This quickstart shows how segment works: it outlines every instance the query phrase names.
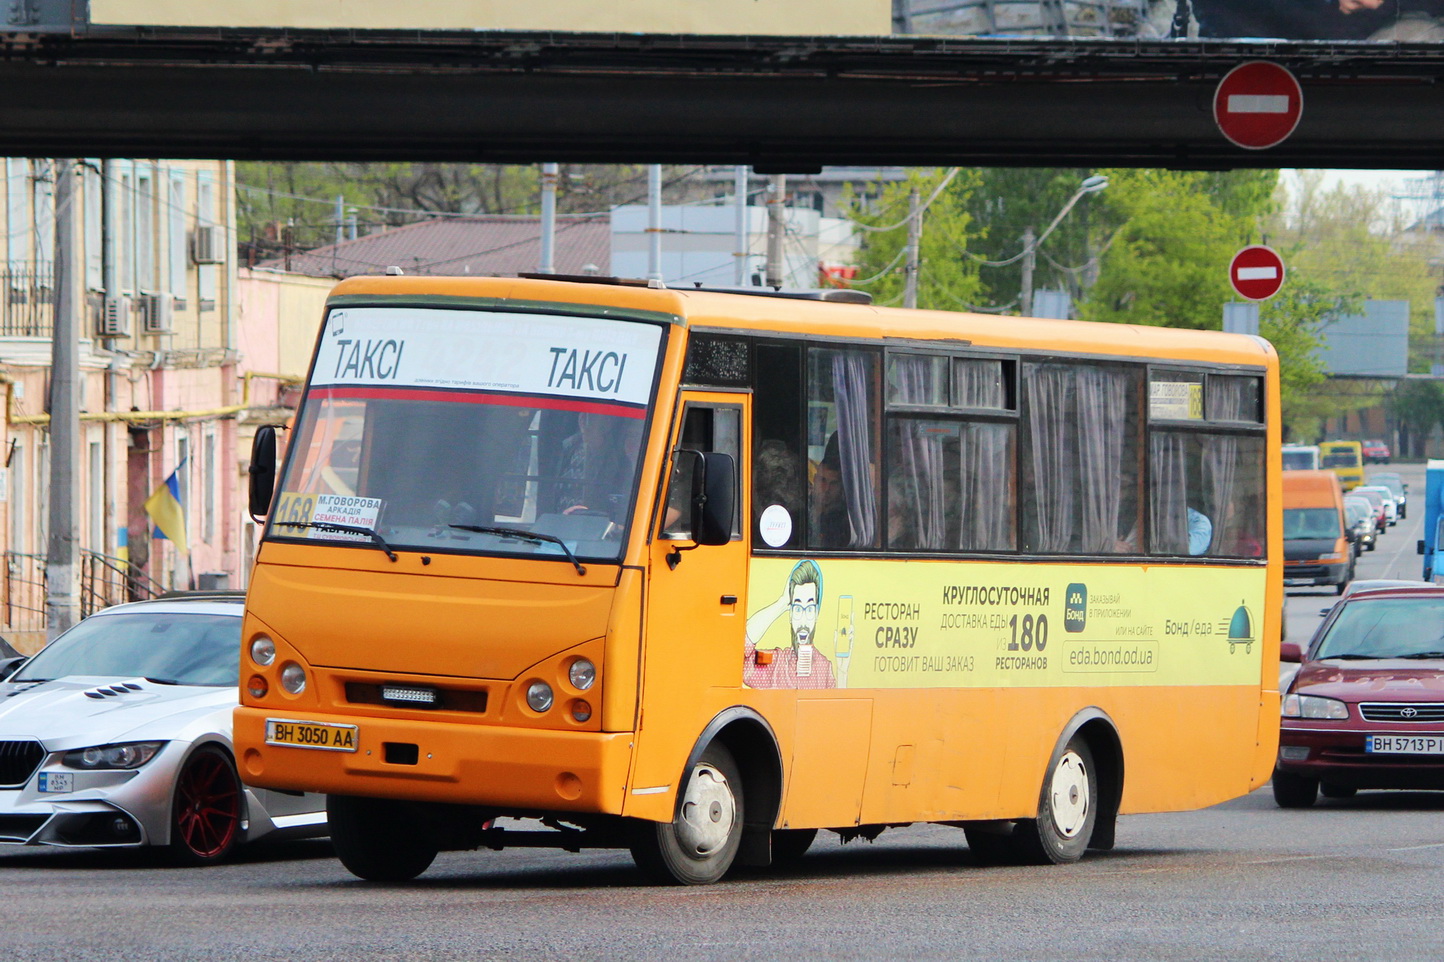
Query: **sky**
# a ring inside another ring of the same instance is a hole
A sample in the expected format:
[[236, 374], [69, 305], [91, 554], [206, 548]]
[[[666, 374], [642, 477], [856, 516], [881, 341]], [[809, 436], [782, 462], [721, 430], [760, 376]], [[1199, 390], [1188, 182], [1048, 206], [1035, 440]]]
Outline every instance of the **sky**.
[[[1406, 222], [1411, 222], [1444, 205], [1444, 176], [1436, 186], [1421, 182], [1437, 173], [1431, 170], [1405, 170], [1332, 169], [1323, 171], [1325, 177], [1323, 186], [1326, 191], [1338, 185], [1363, 187], [1373, 190], [1384, 190], [1394, 199]], [[1283, 182], [1292, 189], [1297, 183], [1299, 171], [1285, 168], [1282, 172]], [[1438, 190], [1437, 199], [1431, 197], [1429, 192]]]

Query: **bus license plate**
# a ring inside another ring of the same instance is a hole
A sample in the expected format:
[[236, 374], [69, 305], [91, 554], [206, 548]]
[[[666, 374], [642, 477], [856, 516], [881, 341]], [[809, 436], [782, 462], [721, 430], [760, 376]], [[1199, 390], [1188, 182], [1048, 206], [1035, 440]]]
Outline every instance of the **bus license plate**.
[[340, 725], [267, 718], [265, 743], [276, 745], [323, 750], [353, 752], [357, 750], [359, 735], [357, 725]]
[[1439, 735], [1421, 736], [1387, 735], [1374, 735], [1366, 737], [1365, 746], [1366, 753], [1377, 754], [1387, 753], [1393, 754], [1444, 755], [1444, 736]]

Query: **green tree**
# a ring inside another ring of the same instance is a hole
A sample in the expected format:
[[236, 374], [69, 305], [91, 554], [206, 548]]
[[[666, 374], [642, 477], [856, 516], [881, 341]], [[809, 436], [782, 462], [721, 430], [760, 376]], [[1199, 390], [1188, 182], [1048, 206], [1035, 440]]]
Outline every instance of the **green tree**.
[[945, 188], [938, 190], [950, 172], [936, 169], [910, 170], [906, 180], [883, 186], [876, 199], [866, 204], [850, 195], [845, 206], [864, 238], [858, 257], [858, 278], [853, 285], [872, 294], [877, 304], [902, 304], [906, 282], [908, 227], [911, 192], [917, 190], [921, 203], [933, 199], [922, 212], [917, 307], [960, 311], [977, 306], [982, 292], [977, 263], [965, 256], [975, 235], [971, 216], [964, 203], [979, 179], [975, 171], [959, 170]]
[[[1015, 257], [1022, 251], [1025, 231], [1041, 234], [1065, 206], [1092, 171], [1082, 168], [979, 168], [976, 185], [957, 188], [967, 194], [962, 203], [973, 219], [977, 236], [973, 243], [973, 253], [1000, 266], [984, 265], [980, 273], [985, 303], [1001, 306], [1017, 304], [1022, 284], [1022, 259]], [[1122, 224], [1118, 214], [1099, 202], [1098, 195], [1089, 194], [1082, 197], [1036, 252], [1033, 289], [1067, 290], [1076, 303], [1096, 276], [1096, 257], [1100, 243]]]
[[1211, 173], [1143, 169], [1106, 171], [1110, 185], [1100, 198], [1122, 223], [1106, 244], [1098, 279], [1078, 311], [1084, 319], [1199, 329], [1219, 329], [1223, 304], [1235, 299], [1227, 278], [1228, 263], [1239, 248], [1258, 236], [1257, 218], [1269, 210], [1273, 171]]

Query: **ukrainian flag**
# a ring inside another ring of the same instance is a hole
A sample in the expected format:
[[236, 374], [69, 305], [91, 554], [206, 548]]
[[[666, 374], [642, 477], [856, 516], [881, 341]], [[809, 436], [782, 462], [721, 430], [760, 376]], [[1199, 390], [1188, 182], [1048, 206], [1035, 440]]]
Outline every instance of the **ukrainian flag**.
[[188, 553], [188, 540], [184, 507], [180, 499], [178, 473], [184, 466], [184, 460], [144, 502], [144, 509], [155, 524], [153, 537], [171, 540], [181, 552]]

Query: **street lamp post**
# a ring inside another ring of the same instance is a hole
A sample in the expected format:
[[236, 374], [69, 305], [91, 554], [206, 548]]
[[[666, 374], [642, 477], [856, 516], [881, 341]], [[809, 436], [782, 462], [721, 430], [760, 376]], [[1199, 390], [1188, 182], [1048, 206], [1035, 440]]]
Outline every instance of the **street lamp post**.
[[1021, 271], [1020, 311], [1025, 316], [1031, 314], [1033, 299], [1033, 279], [1037, 250], [1067, 215], [1084, 194], [1099, 192], [1108, 186], [1108, 178], [1102, 175], [1091, 175], [1083, 180], [1076, 191], [1045, 230], [1035, 238], [1032, 226], [1026, 227], [1022, 239], [1024, 246]]

